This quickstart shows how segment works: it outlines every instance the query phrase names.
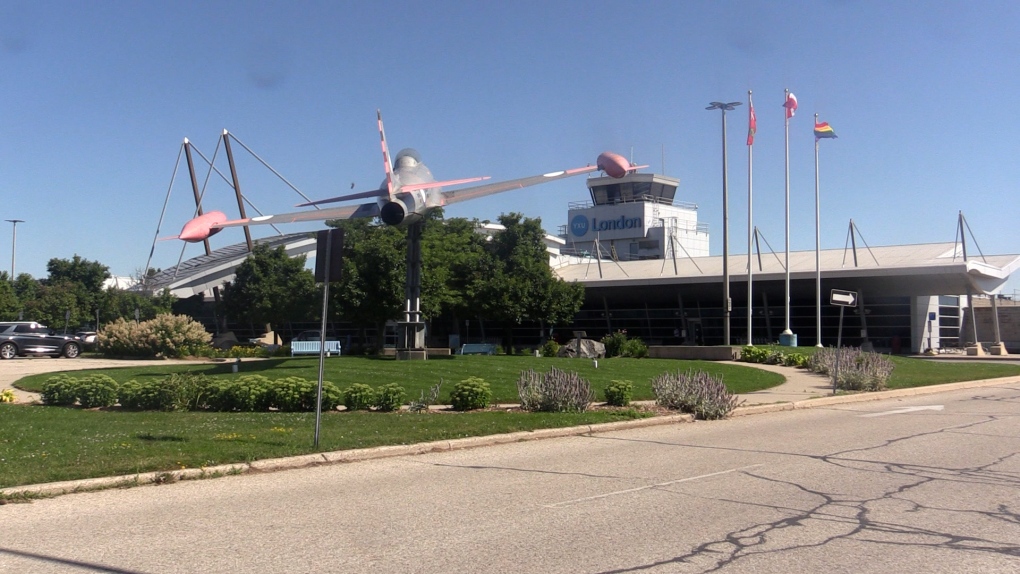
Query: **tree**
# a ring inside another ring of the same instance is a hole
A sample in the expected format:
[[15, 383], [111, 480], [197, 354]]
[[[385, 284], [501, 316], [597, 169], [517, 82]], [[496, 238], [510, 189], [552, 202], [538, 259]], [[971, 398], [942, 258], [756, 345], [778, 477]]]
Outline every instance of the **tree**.
[[495, 233], [485, 247], [485, 257], [481, 260], [480, 271], [472, 282], [471, 294], [476, 306], [484, 317], [498, 322], [503, 326], [504, 346], [509, 349], [513, 347], [512, 328], [526, 321], [547, 321], [554, 323], [569, 321], [580, 308], [583, 298], [583, 285], [568, 283], [554, 276], [549, 266], [549, 257], [543, 241], [544, 235], [540, 219], [525, 218], [518, 213], [500, 215], [499, 222], [505, 229]]
[[41, 287], [40, 283], [28, 273], [19, 273], [15, 279], [13, 285], [15, 293], [17, 297], [24, 307], [27, 302], [37, 298]]
[[331, 225], [344, 230], [343, 268], [341, 281], [331, 286], [331, 307], [336, 315], [354, 324], [361, 332], [361, 343], [365, 343], [365, 328], [375, 328], [381, 340], [386, 321], [399, 317], [403, 307], [405, 288], [406, 234], [404, 230], [385, 225], [377, 225], [365, 218], [339, 221], [330, 221]]
[[104, 292], [103, 300], [100, 306], [100, 323], [109, 323], [119, 318], [133, 320], [137, 308], [139, 320], [143, 321], [150, 320], [161, 314], [171, 314], [173, 302], [176, 298], [171, 295], [169, 289], [165, 289], [161, 292], [153, 295], [143, 292], [129, 291], [116, 288], [112, 288]]
[[25, 302], [25, 320], [32, 320], [46, 325], [56, 330], [61, 330], [67, 327], [76, 327], [84, 320], [88, 320], [88, 312], [80, 307], [79, 299], [78, 286], [65, 280], [54, 285], [44, 285], [40, 287], [36, 298]]
[[14, 286], [7, 272], [0, 272], [0, 320], [16, 320], [21, 306], [15, 291]]
[[441, 219], [441, 210], [436, 209], [434, 218], [427, 221], [422, 240], [423, 271], [422, 276], [422, 312], [424, 317], [432, 319], [447, 315], [453, 320], [455, 331], [459, 323], [458, 318], [473, 315], [472, 302], [469, 297], [469, 288], [484, 255], [485, 237], [476, 232], [478, 221], [461, 218]]
[[258, 325], [268, 324], [271, 329], [291, 320], [307, 318], [313, 314], [316, 290], [312, 273], [305, 268], [305, 256], [290, 258], [282, 246], [274, 250], [264, 245], [256, 245], [255, 249], [242, 264], [237, 267], [234, 281], [225, 285], [223, 293], [223, 304], [228, 315], [235, 320], [245, 320]]
[[61, 299], [70, 293], [74, 300], [61, 315], [61, 323], [65, 311], [72, 311], [72, 325], [77, 325], [81, 322], [91, 320], [99, 308], [103, 297], [104, 282], [111, 277], [108, 267], [98, 262], [86, 260], [75, 254], [71, 260], [54, 258], [47, 262], [48, 278], [42, 282], [44, 286], [51, 289], [63, 285], [59, 290]]

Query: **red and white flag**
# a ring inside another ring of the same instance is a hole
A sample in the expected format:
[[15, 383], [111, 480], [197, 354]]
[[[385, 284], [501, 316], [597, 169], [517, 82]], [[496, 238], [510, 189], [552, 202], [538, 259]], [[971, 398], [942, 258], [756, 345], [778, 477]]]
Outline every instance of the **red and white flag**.
[[798, 106], [796, 97], [792, 92], [788, 92], [787, 95], [786, 101], [783, 106], [786, 108], [786, 118], [789, 118], [793, 117]]

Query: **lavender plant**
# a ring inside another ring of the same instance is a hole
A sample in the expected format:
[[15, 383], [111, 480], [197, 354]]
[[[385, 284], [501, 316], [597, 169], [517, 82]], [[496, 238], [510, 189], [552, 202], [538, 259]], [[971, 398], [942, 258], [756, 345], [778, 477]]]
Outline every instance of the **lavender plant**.
[[427, 395], [425, 390], [421, 391], [420, 397], [417, 401], [412, 400], [409, 405], [409, 411], [417, 413], [423, 412], [427, 412], [430, 406], [437, 402], [443, 381], [441, 378], [440, 382], [430, 387]]
[[885, 389], [889, 378], [895, 366], [887, 357], [876, 353], [862, 352], [859, 348], [851, 347], [821, 349], [812, 356], [808, 365], [811, 370], [818, 373], [836, 377], [836, 388], [847, 391], [876, 391]]
[[658, 405], [692, 414], [698, 419], [709, 420], [725, 418], [740, 404], [739, 399], [728, 390], [720, 379], [715, 378], [703, 371], [690, 370], [685, 373], [680, 371], [663, 373], [652, 380], [652, 387]]
[[553, 367], [546, 374], [540, 374], [531, 369], [522, 371], [517, 383], [522, 409], [529, 411], [562, 412], [585, 412], [594, 400], [594, 393], [589, 382], [574, 372], [563, 371]]

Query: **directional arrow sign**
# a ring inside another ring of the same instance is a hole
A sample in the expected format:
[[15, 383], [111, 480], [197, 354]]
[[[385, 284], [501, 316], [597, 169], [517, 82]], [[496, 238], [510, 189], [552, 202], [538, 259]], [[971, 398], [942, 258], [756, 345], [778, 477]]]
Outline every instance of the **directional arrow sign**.
[[861, 418], [868, 418], [899, 414], [903, 414], [920, 411], [942, 411], [945, 407], [942, 405], [931, 405], [929, 406], [925, 406], [905, 407], [888, 411], [872, 413], [864, 415], [860, 415]]
[[856, 307], [857, 297], [858, 296], [857, 292], [832, 289], [830, 297], [830, 304], [845, 307]]

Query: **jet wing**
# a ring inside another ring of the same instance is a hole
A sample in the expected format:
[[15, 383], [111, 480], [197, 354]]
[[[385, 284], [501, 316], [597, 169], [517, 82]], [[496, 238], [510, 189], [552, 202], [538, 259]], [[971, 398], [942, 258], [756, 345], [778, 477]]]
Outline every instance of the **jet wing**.
[[277, 215], [268, 215], [244, 219], [227, 221], [212, 225], [211, 228], [220, 228], [250, 225], [271, 224], [281, 224], [308, 221], [319, 221], [335, 219], [370, 218], [379, 216], [379, 208], [376, 202], [357, 205], [317, 210], [310, 210]]
[[586, 167], [554, 172], [517, 179], [454, 190], [442, 192], [442, 204], [447, 205], [467, 200], [511, 190], [518, 189], [599, 170], [598, 166], [588, 166]]

